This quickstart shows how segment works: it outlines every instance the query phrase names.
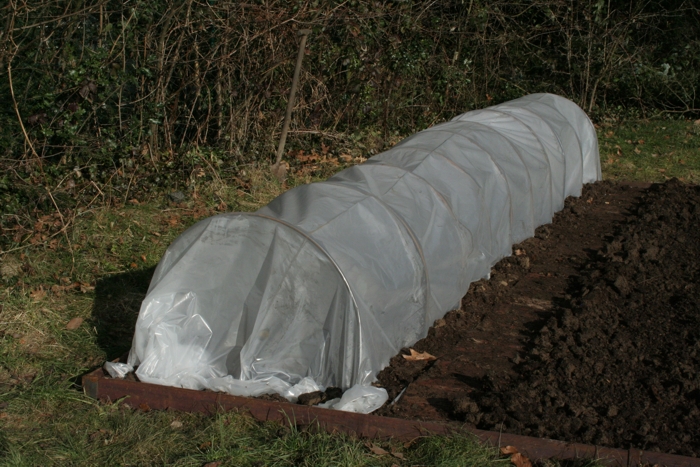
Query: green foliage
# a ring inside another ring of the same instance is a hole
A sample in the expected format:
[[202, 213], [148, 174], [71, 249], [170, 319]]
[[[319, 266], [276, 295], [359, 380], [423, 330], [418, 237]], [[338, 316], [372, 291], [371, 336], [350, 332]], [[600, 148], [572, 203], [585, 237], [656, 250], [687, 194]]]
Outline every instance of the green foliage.
[[115, 164], [135, 148], [171, 158], [185, 146], [217, 146], [242, 161], [257, 157], [251, 149], [271, 150], [284, 111], [297, 42], [292, 24], [309, 24], [314, 28], [304, 69], [297, 124], [301, 127], [347, 131], [371, 127], [406, 133], [472, 108], [538, 91], [557, 92], [575, 100], [587, 110], [616, 106], [697, 111], [696, 89], [700, 86], [700, 16], [687, 1], [633, 3], [616, 1], [520, 3], [511, 0], [427, 2], [368, 1], [307, 3], [290, 0], [261, 4], [175, 2], [171, 0], [130, 3], [90, 0], [78, 3], [32, 1], [7, 7], [0, 86], [2, 105], [0, 140], [7, 155], [20, 159], [28, 150], [10, 97], [7, 64], [12, 64], [15, 101], [38, 155], [64, 161], [69, 166], [93, 162], [99, 165]]

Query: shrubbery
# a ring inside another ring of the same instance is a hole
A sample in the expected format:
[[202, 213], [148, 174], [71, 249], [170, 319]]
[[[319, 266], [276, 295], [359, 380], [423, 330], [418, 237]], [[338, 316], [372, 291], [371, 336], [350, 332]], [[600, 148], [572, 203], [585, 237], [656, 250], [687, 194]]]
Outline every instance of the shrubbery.
[[11, 0], [4, 9], [0, 45], [0, 149], [4, 173], [0, 181], [0, 200], [4, 211], [24, 198], [36, 200], [48, 180], [54, 188], [64, 178], [122, 190], [145, 189], [190, 176], [196, 166], [228, 166], [271, 159], [284, 114], [297, 45], [296, 28], [312, 28], [293, 127], [294, 141], [317, 141], [324, 136], [370, 130], [385, 134], [408, 134], [462, 112], [542, 90], [570, 97], [590, 113], [633, 112], [642, 116], [658, 111], [697, 113], [700, 82], [700, 14], [692, 2], [681, 0], [638, 2], [592, 0], [580, 2], [553, 0], [344, 1], [254, 0], [245, 3], [216, 0], [150, 1], [81, 0], [77, 2], [29, 0], [23, 3]]

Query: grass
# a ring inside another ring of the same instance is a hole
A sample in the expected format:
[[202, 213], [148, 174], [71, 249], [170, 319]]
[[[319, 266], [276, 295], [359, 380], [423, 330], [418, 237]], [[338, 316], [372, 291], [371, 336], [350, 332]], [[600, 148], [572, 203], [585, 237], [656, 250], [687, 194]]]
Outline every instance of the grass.
[[623, 124], [601, 124], [598, 132], [602, 166], [605, 179], [619, 179], [660, 182], [674, 177], [689, 183], [700, 184], [700, 124], [687, 120], [654, 120], [630, 122]]
[[215, 416], [157, 411], [145, 413], [128, 409], [118, 404], [106, 405], [93, 402], [78, 404], [62, 393], [55, 401], [37, 404], [27, 404], [24, 408], [29, 417], [52, 417], [50, 424], [14, 429], [22, 441], [7, 438], [10, 442], [5, 458], [5, 465], [157, 465], [200, 466], [209, 462], [219, 462], [223, 465], [238, 466], [389, 466], [401, 462], [395, 455], [404, 456], [409, 465], [425, 464], [433, 459], [446, 459], [441, 465], [495, 466], [504, 464], [492, 451], [488, 451], [467, 437], [456, 437], [445, 440], [450, 450], [446, 453], [438, 452], [434, 440], [430, 439], [407, 448], [400, 444], [383, 444], [387, 451], [393, 449], [394, 455], [377, 456], [371, 453], [363, 441], [344, 436], [298, 430], [273, 423], [258, 423], [246, 416], [235, 413], [219, 414]]
[[[102, 404], [84, 396], [77, 385], [81, 375], [128, 351], [136, 315], [156, 263], [172, 240], [195, 221], [222, 211], [252, 211], [265, 204], [288, 187], [326, 177], [344, 165], [311, 158], [307, 164], [295, 166], [286, 187], [269, 177], [267, 169], [250, 170], [245, 176], [245, 189], [233, 188], [214, 176], [183, 203], [173, 204], [166, 197], [75, 211], [70, 230], [50, 237], [49, 225], [59, 223], [56, 215], [35, 224], [34, 242], [14, 243], [0, 258], [0, 465], [202, 465], [211, 462], [235, 466], [259, 465], [368, 466], [416, 465], [455, 466], [501, 466], [510, 464], [494, 450], [476, 443], [469, 435], [424, 438], [408, 446], [398, 443], [379, 443], [385, 450], [404, 456], [376, 455], [360, 439], [294, 429], [271, 423], [259, 423], [235, 412], [210, 416], [172, 412], [142, 412], [117, 404]], [[687, 121], [668, 120], [601, 125], [598, 129], [604, 178], [661, 181], [673, 176], [696, 184], [700, 175], [700, 126]], [[74, 330], [65, 328], [75, 317], [83, 320]]]

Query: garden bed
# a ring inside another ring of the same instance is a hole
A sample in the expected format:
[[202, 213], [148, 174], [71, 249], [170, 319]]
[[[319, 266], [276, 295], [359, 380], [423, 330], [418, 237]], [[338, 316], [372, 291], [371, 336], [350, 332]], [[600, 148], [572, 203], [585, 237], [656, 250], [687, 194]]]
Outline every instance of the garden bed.
[[447, 313], [413, 349], [438, 357], [431, 361], [410, 361], [403, 358], [406, 348], [379, 374], [379, 384], [388, 390], [391, 402], [378, 411], [380, 415], [419, 420], [458, 420], [482, 429], [620, 448], [634, 448], [693, 456], [700, 454], [700, 267], [700, 188], [672, 180], [659, 185], [601, 182], [584, 187], [581, 198], [569, 198], [563, 211], [557, 214], [552, 224], [540, 227], [534, 237], [514, 247], [514, 255], [496, 264], [489, 279], [472, 284], [459, 310]]

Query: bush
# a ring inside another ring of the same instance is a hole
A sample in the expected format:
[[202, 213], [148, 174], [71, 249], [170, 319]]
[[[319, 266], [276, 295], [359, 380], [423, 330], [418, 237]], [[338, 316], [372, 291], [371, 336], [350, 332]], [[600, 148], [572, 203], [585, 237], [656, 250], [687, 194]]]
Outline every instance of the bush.
[[303, 136], [372, 129], [388, 134], [407, 134], [465, 111], [541, 90], [570, 97], [589, 112], [605, 112], [610, 108], [632, 108], [642, 114], [657, 110], [697, 113], [700, 82], [700, 16], [691, 3], [681, 0], [641, 2], [591, 0], [587, 2], [451, 0], [444, 2], [387, 0], [234, 2], [165, 0], [126, 2], [111, 0], [86, 0], [79, 2], [30, 0], [6, 5], [0, 53], [0, 143], [5, 161], [24, 161], [17, 175], [43, 181], [53, 165], [56, 175], [77, 174], [96, 182], [112, 181], [117, 171], [165, 165], [167, 172], [185, 177], [193, 169], [185, 155], [193, 147], [211, 147], [225, 165], [272, 158], [286, 104], [297, 47], [296, 27], [312, 27], [293, 130], [304, 130]]

